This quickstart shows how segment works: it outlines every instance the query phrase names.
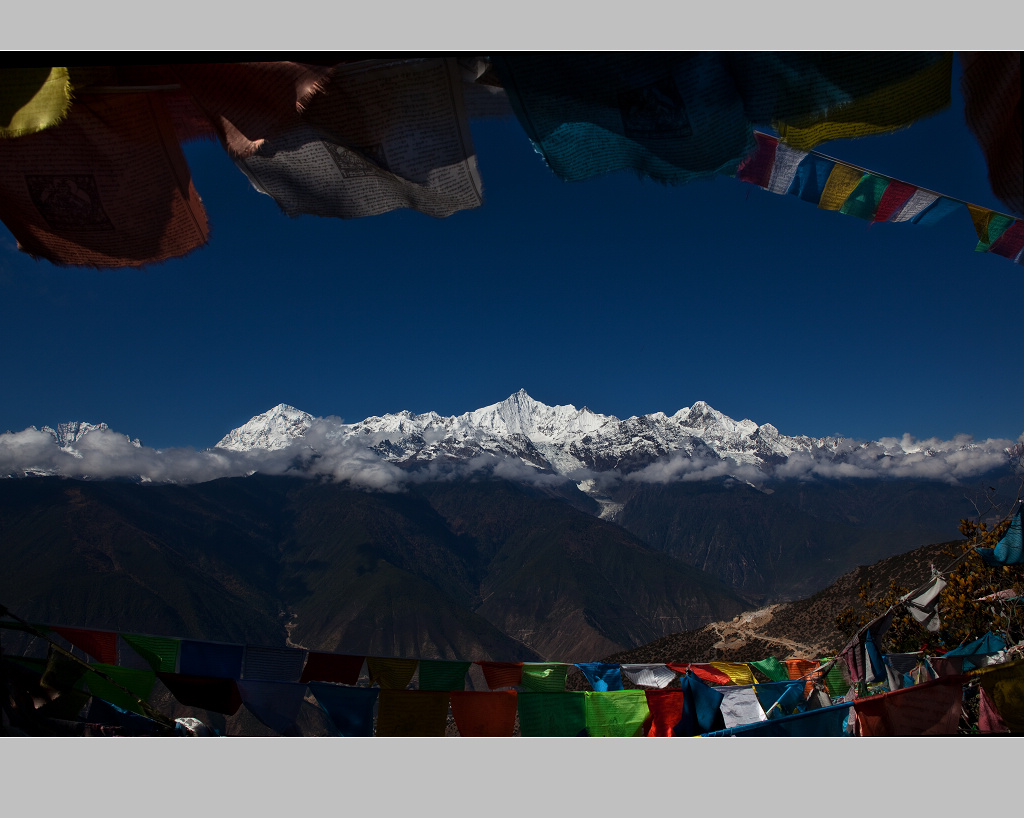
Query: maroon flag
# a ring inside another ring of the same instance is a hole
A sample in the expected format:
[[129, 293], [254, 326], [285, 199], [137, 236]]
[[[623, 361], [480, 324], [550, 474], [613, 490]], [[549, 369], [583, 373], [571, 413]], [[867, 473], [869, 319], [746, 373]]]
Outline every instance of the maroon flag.
[[158, 93], [83, 94], [75, 102], [66, 121], [40, 132], [10, 140], [0, 140], [0, 217], [18, 241], [21, 250], [55, 264], [106, 267], [139, 266], [183, 255], [205, 244], [209, 234], [206, 214], [195, 188], [169, 115]]
[[864, 736], [926, 736], [955, 734], [961, 713], [962, 688], [967, 676], [960, 675], [941, 678], [888, 693], [861, 698], [854, 701], [860, 734]]

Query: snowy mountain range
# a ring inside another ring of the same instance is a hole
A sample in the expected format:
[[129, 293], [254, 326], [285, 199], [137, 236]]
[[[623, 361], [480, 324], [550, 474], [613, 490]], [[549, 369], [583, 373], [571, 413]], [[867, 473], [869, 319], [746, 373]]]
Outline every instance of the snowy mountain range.
[[827, 477], [913, 477], [953, 482], [1011, 464], [1022, 457], [1020, 440], [976, 440], [964, 435], [949, 441], [890, 438], [864, 442], [841, 437], [787, 436], [770, 424], [734, 420], [701, 401], [670, 415], [661, 412], [621, 419], [568, 405], [547, 406], [521, 390], [500, 402], [456, 416], [404, 411], [347, 423], [335, 417], [319, 418], [282, 403], [226, 434], [214, 447], [201, 451], [182, 449], [154, 450], [109, 429], [106, 424], [70, 423], [0, 435], [0, 475], [48, 474], [94, 478], [125, 477], [158, 482], [194, 482], [256, 472], [325, 474], [368, 487], [386, 488], [421, 477], [459, 469], [466, 474], [503, 464], [504, 477], [536, 482], [541, 477], [571, 482], [593, 497], [603, 496], [609, 480], [660, 483], [731, 478], [756, 486], [772, 479]]
[[[432, 412], [417, 415], [407, 411], [370, 418], [351, 424], [326, 421], [325, 439], [358, 442], [389, 462], [408, 466], [440, 459], [463, 460], [483, 454], [515, 457], [534, 467], [566, 475], [585, 469], [599, 472], [614, 469], [628, 473], [672, 454], [694, 457], [728, 458], [739, 464], [763, 465], [782, 462], [795, 452], [838, 451], [842, 438], [786, 437], [770, 424], [758, 425], [749, 419], [737, 422], [701, 401], [670, 416], [660, 412], [623, 420], [570, 405], [548, 406], [531, 398], [523, 389], [500, 402], [458, 416], [444, 417]], [[227, 434], [215, 447], [235, 451], [284, 449], [304, 437], [316, 420], [312, 415], [282, 403]]]
[[966, 438], [948, 442], [888, 438], [875, 442], [858, 442], [839, 437], [786, 436], [770, 424], [759, 425], [747, 419], [738, 422], [700, 401], [669, 416], [661, 412], [623, 419], [570, 405], [549, 406], [531, 398], [523, 389], [500, 402], [458, 416], [444, 417], [436, 413], [414, 414], [408, 411], [372, 417], [349, 425], [332, 419], [321, 420], [283, 403], [232, 431], [216, 444], [216, 448], [240, 452], [258, 449], [282, 450], [304, 439], [314, 424], [322, 424], [322, 440], [360, 444], [383, 460], [407, 467], [439, 460], [467, 460], [483, 455], [515, 458], [539, 470], [570, 476], [615, 471], [621, 474], [634, 473], [664, 461], [718, 461], [770, 475], [796, 457], [850, 463], [870, 452], [871, 458], [929, 458], [948, 452], [992, 448]]

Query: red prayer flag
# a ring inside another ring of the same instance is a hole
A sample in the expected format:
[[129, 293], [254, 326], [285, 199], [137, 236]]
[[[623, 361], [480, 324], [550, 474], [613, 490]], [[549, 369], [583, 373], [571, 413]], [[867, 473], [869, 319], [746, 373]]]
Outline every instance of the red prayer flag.
[[453, 691], [449, 693], [451, 712], [461, 737], [505, 737], [513, 735], [517, 710], [517, 691]]
[[1024, 249], [1024, 222], [1016, 219], [992, 244], [988, 252], [996, 254], [1006, 258], [1013, 259]]
[[478, 661], [477, 663], [482, 669], [486, 682], [491, 689], [519, 686], [521, 682], [523, 662], [502, 662]]
[[178, 79], [191, 95], [196, 104], [209, 118], [227, 152], [234, 158], [250, 157], [268, 136], [298, 123], [304, 105], [330, 76], [331, 67], [283, 61], [274, 62], [182, 64], [172, 67]]
[[888, 693], [861, 698], [854, 701], [861, 736], [923, 736], [955, 734], [961, 713], [962, 687], [967, 677], [962, 675], [941, 678]]
[[57, 633], [70, 643], [92, 656], [101, 663], [115, 665], [117, 664], [117, 633], [62, 627], [52, 627], [53, 631]]
[[688, 670], [692, 670], [695, 675], [709, 685], [728, 685], [732, 684], [732, 679], [727, 674], [708, 664], [670, 662], [665, 665], [681, 675], [685, 675]]
[[662, 737], [671, 737], [675, 735], [674, 728], [678, 725], [682, 718], [684, 698], [684, 691], [676, 689], [650, 689], [645, 691], [650, 715], [648, 719], [644, 724], [642, 732], [645, 736]]
[[888, 184], [880, 200], [871, 222], [883, 222], [887, 221], [900, 212], [902, 208], [918, 188], [912, 185], [893, 179]]
[[169, 115], [159, 93], [89, 94], [82, 93], [72, 106], [68, 118], [60, 124], [18, 139], [0, 140], [0, 218], [13, 233], [23, 251], [56, 264], [107, 267], [138, 266], [184, 255], [206, 243], [208, 235], [207, 219]]
[[756, 148], [739, 165], [736, 175], [741, 181], [749, 182], [764, 188], [768, 186], [773, 168], [778, 144], [777, 139], [755, 131]]

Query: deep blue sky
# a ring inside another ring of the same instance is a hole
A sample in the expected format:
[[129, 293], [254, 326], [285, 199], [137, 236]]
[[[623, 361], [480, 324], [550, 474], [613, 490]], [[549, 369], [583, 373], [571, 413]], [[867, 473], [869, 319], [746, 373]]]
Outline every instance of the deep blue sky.
[[[438, 221], [408, 210], [354, 221], [284, 216], [271, 199], [254, 192], [217, 143], [192, 144], [185, 150], [212, 225], [210, 245], [185, 258], [139, 270], [62, 269], [17, 253], [11, 234], [0, 227], [0, 340], [7, 354], [0, 404], [0, 432], [70, 420], [102, 421], [150, 446], [211, 446], [227, 431], [279, 402], [350, 421], [403, 409], [456, 414], [501, 400], [521, 387], [547, 404], [568, 403], [623, 417], [657, 411], [672, 413], [701, 399], [734, 418], [774, 424], [785, 434], [941, 437], [1018, 437], [1024, 430], [1024, 384], [1018, 374], [1020, 339], [1018, 297], [1024, 269], [1005, 259], [974, 253], [975, 233], [965, 210], [934, 226], [868, 223], [726, 178], [670, 188], [623, 173], [585, 182], [564, 183], [548, 170], [514, 119], [472, 125], [486, 201], [481, 208]], [[900, 133], [822, 145], [821, 152], [921, 186], [1005, 212], [988, 187], [981, 151], [964, 124], [956, 61], [951, 108]]]

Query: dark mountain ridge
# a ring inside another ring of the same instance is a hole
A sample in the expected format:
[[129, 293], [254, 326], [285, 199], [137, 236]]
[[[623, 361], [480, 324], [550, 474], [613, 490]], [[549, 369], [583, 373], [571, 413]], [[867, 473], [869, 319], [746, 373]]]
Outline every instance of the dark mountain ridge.
[[426, 485], [405, 493], [372, 493], [329, 482], [257, 475], [182, 486], [40, 478], [0, 481], [0, 534], [6, 566], [0, 581], [0, 600], [19, 615], [40, 622], [268, 645], [291, 643], [314, 649], [375, 655], [525, 659], [571, 655], [581, 660], [742, 610], [750, 601], [714, 578], [652, 550], [624, 530], [528, 487], [493, 480], [469, 485]]

